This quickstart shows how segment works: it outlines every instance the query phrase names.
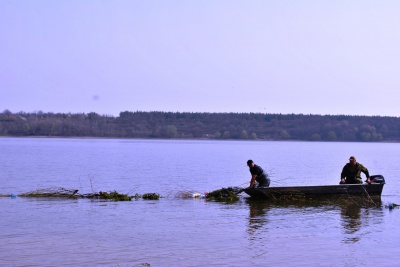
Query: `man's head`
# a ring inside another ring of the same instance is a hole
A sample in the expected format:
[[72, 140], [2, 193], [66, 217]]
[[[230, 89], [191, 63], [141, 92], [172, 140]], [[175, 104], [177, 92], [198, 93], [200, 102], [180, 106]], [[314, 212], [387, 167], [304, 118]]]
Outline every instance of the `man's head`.
[[356, 163], [356, 158], [353, 156], [352, 155], [349, 159], [350, 164], [355, 165]]
[[254, 162], [252, 160], [248, 160], [247, 162], [247, 166], [252, 167], [254, 166]]

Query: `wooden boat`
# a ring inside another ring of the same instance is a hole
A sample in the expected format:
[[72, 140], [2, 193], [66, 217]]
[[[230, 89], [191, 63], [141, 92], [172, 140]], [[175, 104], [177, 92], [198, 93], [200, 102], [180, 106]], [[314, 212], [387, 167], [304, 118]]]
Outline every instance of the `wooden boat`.
[[346, 184], [334, 185], [312, 186], [303, 186], [281, 187], [274, 187], [258, 188], [244, 189], [243, 191], [252, 198], [263, 199], [271, 199], [294, 198], [304, 197], [307, 198], [325, 198], [338, 197], [355, 196], [380, 198], [385, 182], [383, 176], [379, 175], [371, 176], [371, 184]]

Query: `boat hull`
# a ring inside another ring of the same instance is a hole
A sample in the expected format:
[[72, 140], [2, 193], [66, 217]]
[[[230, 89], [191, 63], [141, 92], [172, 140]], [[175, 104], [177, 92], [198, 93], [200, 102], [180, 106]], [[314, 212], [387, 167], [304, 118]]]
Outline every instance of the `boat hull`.
[[343, 184], [341, 185], [310, 186], [277, 187], [258, 188], [244, 189], [244, 192], [252, 198], [263, 199], [273, 199], [306, 197], [317, 198], [344, 197], [348, 196], [373, 197], [380, 197], [383, 189], [384, 184]]

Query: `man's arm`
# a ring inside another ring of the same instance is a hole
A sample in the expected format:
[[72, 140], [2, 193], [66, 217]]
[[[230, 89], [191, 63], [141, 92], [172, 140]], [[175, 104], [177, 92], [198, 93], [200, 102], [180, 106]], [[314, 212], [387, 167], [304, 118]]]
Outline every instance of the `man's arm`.
[[342, 170], [341, 175], [341, 179], [340, 184], [344, 184], [345, 183], [346, 171], [346, 165], [345, 165]]
[[252, 175], [249, 188], [250, 188], [254, 187], [255, 183], [255, 180], [257, 176], [255, 173], [254, 175]]
[[360, 163], [361, 167], [361, 171], [365, 174], [367, 178], [366, 182], [369, 183], [370, 183], [370, 177], [369, 172], [367, 168], [361, 164]]

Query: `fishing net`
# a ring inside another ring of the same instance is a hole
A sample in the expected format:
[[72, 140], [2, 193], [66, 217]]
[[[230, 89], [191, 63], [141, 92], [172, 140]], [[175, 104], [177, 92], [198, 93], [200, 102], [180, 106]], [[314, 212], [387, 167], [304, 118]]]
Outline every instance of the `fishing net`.
[[202, 194], [192, 190], [182, 190], [175, 192], [173, 195], [173, 197], [178, 198], [204, 198], [206, 197], [206, 193], [204, 194]]

